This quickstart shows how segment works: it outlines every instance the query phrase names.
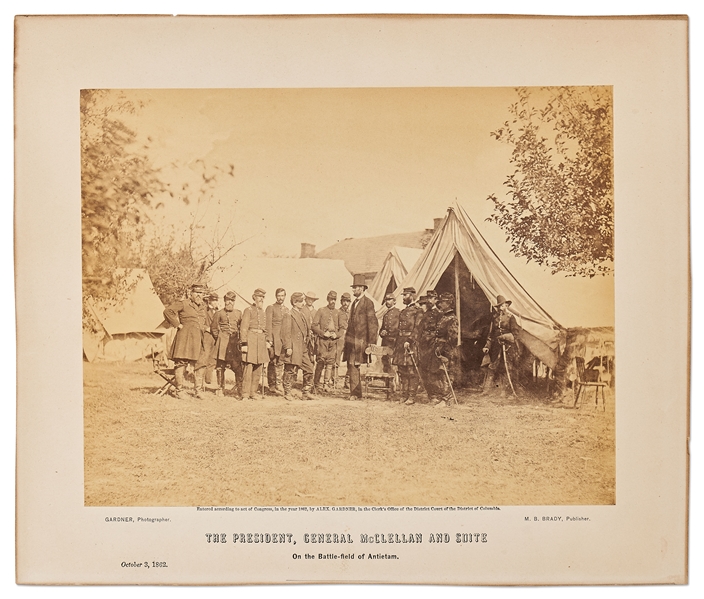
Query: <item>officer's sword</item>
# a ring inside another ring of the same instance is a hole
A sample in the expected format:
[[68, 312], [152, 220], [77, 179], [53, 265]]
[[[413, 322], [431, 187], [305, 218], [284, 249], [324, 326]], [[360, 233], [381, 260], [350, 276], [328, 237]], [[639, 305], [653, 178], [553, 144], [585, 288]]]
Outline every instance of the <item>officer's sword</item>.
[[417, 365], [414, 356], [414, 352], [408, 350], [408, 348], [405, 348], [406, 353], [410, 356], [415, 369], [423, 387], [427, 392], [427, 389], [424, 382]]
[[508, 380], [514, 396], [516, 396], [516, 393], [511, 379], [507, 361], [506, 350], [505, 344], [501, 343], [502, 350], [503, 354], [503, 359]]
[[447, 368], [444, 362], [441, 361], [441, 367], [444, 372], [445, 372], [446, 378], [450, 388], [455, 404], [456, 405], [458, 405], [458, 401], [451, 382]]

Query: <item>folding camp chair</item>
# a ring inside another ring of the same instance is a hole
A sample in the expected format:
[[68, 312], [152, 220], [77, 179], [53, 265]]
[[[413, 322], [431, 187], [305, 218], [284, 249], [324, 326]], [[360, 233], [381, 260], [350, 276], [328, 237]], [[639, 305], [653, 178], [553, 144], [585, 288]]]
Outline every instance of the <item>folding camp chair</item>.
[[162, 396], [168, 393], [172, 387], [176, 390], [175, 379], [175, 371], [173, 367], [170, 367], [162, 362], [162, 354], [155, 354], [153, 347], [152, 349], [151, 356], [154, 373], [160, 376], [165, 381], [163, 385], [153, 393], [156, 395]]
[[577, 378], [574, 382], [575, 388], [573, 389], [575, 396], [573, 408], [579, 408], [578, 404], [582, 391], [584, 387], [595, 387], [595, 395], [594, 408], [598, 409], [598, 402], [599, 392], [601, 389], [602, 406], [602, 410], [605, 411], [605, 397], [604, 388], [609, 384], [600, 380], [600, 371], [595, 369], [585, 369], [584, 357], [575, 357], [575, 362]]
[[368, 365], [363, 373], [363, 396], [368, 398], [370, 386], [374, 387], [373, 383], [379, 381], [383, 383], [383, 387], [386, 392], [386, 399], [389, 400], [392, 389], [393, 390], [396, 377], [394, 373], [384, 373], [382, 370], [382, 364], [381, 359], [383, 355], [393, 355], [393, 348], [389, 347], [375, 345], [371, 345], [369, 349], [372, 357], [372, 363]]

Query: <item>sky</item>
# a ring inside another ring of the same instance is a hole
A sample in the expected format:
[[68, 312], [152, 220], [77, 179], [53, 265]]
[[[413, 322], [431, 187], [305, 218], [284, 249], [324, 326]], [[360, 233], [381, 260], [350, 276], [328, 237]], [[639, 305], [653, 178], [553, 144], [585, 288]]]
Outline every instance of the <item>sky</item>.
[[[197, 219], [206, 238], [220, 218], [220, 226], [232, 219], [234, 240], [241, 243], [233, 257], [267, 255], [299, 256], [301, 242], [313, 243], [319, 251], [347, 237], [366, 237], [422, 230], [433, 226], [433, 218], [445, 216], [448, 207], [457, 202], [463, 206], [504, 263], [540, 304], [563, 326], [600, 326], [613, 324], [613, 277], [589, 279], [551, 275], [547, 270], [511, 255], [503, 231], [486, 220], [493, 208], [488, 195], [504, 196], [511, 148], [489, 135], [509, 118], [507, 107], [517, 99], [514, 88], [360, 88], [334, 89], [112, 90], [104, 101], [113, 102], [121, 95], [143, 106], [133, 113], [118, 116], [137, 133], [140, 143], [148, 143], [148, 156], [175, 190], [187, 182], [192, 188], [198, 184], [197, 168], [202, 160], [209, 167], [234, 165], [234, 177], [220, 176], [210, 201], [200, 204]], [[164, 206], [153, 216], [157, 222], [185, 232], [197, 206], [162, 197]]]

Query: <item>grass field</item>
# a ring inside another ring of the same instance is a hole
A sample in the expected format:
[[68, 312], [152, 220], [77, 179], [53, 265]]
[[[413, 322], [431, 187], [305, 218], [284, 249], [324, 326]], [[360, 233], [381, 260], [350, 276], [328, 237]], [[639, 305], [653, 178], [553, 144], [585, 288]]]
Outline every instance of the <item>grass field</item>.
[[356, 402], [345, 401], [343, 393], [313, 401], [285, 401], [280, 397], [268, 397], [255, 401], [241, 401], [208, 393], [203, 400], [155, 396], [160, 380], [151, 370], [151, 364], [84, 364], [85, 504], [91, 506], [297, 505], [571, 505], [613, 504], [615, 500], [615, 456], [614, 395], [607, 390], [607, 412], [595, 411], [589, 404], [576, 411], [561, 403], [547, 403], [538, 399], [494, 399], [459, 392], [459, 407], [445, 409], [383, 401], [382, 395]]

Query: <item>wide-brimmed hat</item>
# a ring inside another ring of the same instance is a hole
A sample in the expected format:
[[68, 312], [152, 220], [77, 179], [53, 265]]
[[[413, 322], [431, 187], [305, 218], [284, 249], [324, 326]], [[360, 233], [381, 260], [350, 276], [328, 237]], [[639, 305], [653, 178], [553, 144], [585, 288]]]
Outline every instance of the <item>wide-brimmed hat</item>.
[[366, 283], [366, 278], [364, 274], [354, 274], [353, 277], [353, 282], [351, 286], [352, 287], [362, 286], [366, 289], [368, 287]]
[[207, 288], [203, 285], [199, 284], [195, 284], [191, 286], [191, 292], [199, 293], [203, 293], [204, 294], [208, 292]]
[[235, 301], [236, 299], [236, 293], [235, 293], [232, 291], [228, 291], [224, 296], [224, 300], [227, 301]]
[[506, 300], [506, 298], [502, 295], [498, 295], [497, 298], [496, 303], [496, 307], [498, 307], [505, 303], [509, 306], [512, 304], [512, 300]]
[[309, 291], [305, 293], [305, 297], [309, 299], [311, 299], [315, 301], [319, 299], [315, 292], [311, 291]]

